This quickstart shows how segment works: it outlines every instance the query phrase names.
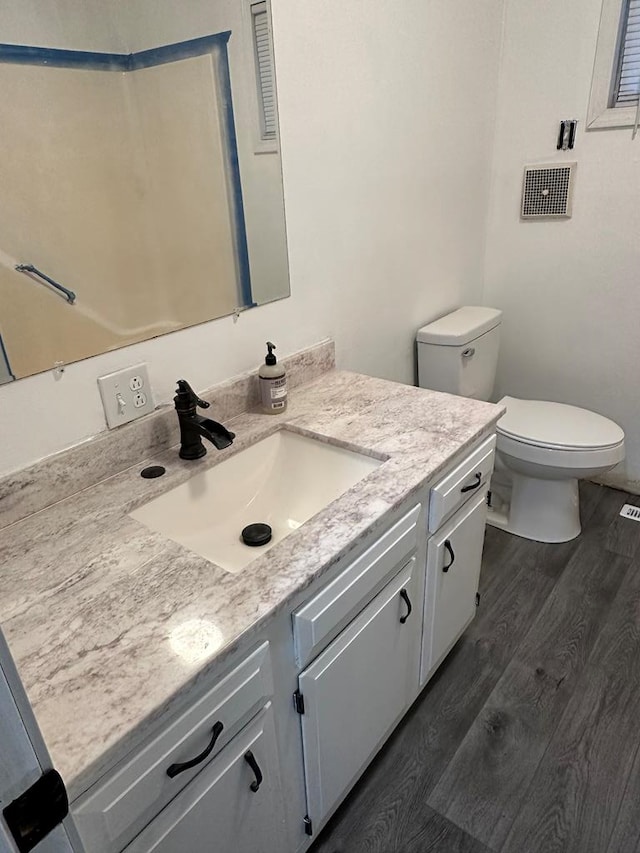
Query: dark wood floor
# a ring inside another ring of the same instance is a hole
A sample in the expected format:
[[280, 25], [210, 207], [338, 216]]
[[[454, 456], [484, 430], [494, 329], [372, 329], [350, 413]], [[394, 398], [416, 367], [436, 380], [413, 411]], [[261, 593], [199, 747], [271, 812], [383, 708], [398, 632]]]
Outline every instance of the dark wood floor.
[[482, 603], [477, 617], [377, 758], [314, 845], [312, 853], [580, 853], [640, 853], [640, 523], [618, 517], [623, 502], [640, 505], [640, 498], [586, 483], [580, 496], [584, 533], [570, 544], [546, 545], [520, 539], [493, 528], [487, 530], [481, 582]]

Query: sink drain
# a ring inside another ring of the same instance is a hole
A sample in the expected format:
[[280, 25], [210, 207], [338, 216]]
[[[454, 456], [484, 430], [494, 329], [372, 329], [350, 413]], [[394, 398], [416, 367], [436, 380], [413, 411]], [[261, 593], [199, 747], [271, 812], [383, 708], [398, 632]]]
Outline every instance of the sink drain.
[[247, 526], [243, 529], [241, 534], [243, 542], [247, 545], [253, 547], [262, 546], [268, 543], [272, 537], [272, 530], [271, 526], [265, 523], [254, 523]]

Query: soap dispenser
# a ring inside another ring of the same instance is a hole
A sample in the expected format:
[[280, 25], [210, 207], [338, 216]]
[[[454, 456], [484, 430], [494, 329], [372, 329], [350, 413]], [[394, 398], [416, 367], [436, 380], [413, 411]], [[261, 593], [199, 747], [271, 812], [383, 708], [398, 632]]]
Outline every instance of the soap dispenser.
[[265, 359], [265, 364], [258, 369], [262, 409], [266, 414], [277, 414], [284, 411], [287, 405], [287, 390], [285, 369], [278, 365], [273, 351], [276, 347], [273, 343], [267, 342], [268, 353]]

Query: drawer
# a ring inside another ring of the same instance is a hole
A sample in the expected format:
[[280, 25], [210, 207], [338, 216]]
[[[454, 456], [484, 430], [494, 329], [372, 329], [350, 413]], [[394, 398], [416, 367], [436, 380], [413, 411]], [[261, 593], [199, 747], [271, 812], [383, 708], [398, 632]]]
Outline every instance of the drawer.
[[356, 560], [315, 596], [293, 614], [293, 626], [297, 664], [301, 667], [306, 665], [380, 589], [392, 571], [401, 568], [415, 551], [417, 546], [417, 526], [421, 508], [419, 503], [407, 513]]
[[429, 532], [435, 532], [468, 498], [485, 490], [489, 482], [493, 470], [494, 464], [496, 438], [494, 434], [486, 440], [446, 476], [431, 489], [429, 508]]
[[[73, 807], [73, 816], [85, 847], [93, 853], [103, 853], [120, 850], [196, 775], [207, 765], [273, 695], [273, 686], [269, 644], [265, 642], [216, 684], [211, 690], [115, 772], [88, 791]], [[215, 746], [203, 761], [171, 778], [166, 773], [170, 765], [189, 761], [203, 752], [211, 744], [215, 723], [222, 723], [223, 727], [215, 742]]]

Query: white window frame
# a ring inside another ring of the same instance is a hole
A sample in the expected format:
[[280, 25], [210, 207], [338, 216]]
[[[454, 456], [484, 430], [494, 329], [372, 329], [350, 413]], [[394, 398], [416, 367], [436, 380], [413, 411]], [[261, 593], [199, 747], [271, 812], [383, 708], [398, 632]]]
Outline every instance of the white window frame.
[[635, 125], [637, 109], [635, 106], [613, 108], [609, 106], [613, 87], [615, 83], [614, 77], [620, 44], [621, 23], [624, 0], [603, 0], [591, 91], [587, 119], [587, 130], [628, 127]]

